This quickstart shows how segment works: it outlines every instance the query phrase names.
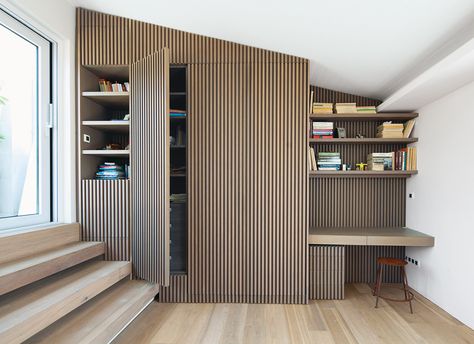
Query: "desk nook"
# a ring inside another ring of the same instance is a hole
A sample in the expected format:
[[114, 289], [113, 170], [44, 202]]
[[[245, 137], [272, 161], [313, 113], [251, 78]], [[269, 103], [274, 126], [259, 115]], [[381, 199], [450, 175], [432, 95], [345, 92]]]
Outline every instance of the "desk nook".
[[[375, 283], [377, 275], [377, 259], [382, 258], [405, 259], [405, 248], [409, 246], [429, 247], [434, 245], [434, 238], [411, 228], [406, 228], [406, 178], [416, 178], [417, 173], [415, 144], [419, 140], [411, 134], [418, 113], [381, 113], [361, 112], [378, 105], [377, 101], [312, 86], [311, 93], [314, 104], [308, 120], [309, 168], [308, 178], [309, 192], [309, 228], [308, 233], [310, 282], [309, 299], [344, 299], [344, 283]], [[398, 266], [386, 266], [379, 282], [400, 283], [404, 282]], [[338, 113], [338, 106], [352, 106], [350, 102], [367, 108], [355, 108], [356, 113]], [[335, 103], [335, 114], [332, 108], [326, 113], [323, 106]]]

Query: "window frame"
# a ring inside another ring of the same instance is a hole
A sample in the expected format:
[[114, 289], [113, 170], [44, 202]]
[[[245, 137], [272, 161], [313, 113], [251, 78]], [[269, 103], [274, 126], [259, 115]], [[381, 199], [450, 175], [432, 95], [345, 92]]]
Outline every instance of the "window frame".
[[53, 88], [52, 67], [53, 58], [52, 53], [53, 42], [52, 42], [20, 20], [14, 17], [0, 7], [0, 25], [11, 31], [37, 47], [38, 51], [38, 70], [37, 107], [38, 111], [37, 132], [38, 174], [38, 210], [37, 214], [29, 215], [22, 215], [4, 218], [0, 219], [0, 231], [49, 223], [52, 222], [53, 200], [53, 178], [52, 161], [54, 149], [53, 144], [53, 121], [52, 92]]

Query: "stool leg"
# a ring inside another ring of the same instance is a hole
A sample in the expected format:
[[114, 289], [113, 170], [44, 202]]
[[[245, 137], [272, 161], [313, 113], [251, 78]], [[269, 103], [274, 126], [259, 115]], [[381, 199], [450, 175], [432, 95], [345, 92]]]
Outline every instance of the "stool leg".
[[403, 282], [403, 286], [405, 294], [405, 300], [408, 300], [409, 302], [410, 310], [411, 314], [413, 314], [413, 310], [410, 296], [409, 292], [409, 288], [408, 283], [406, 272], [404, 267], [402, 265], [401, 269]]
[[373, 287], [372, 291], [374, 297], [377, 293], [377, 287], [378, 279], [380, 268], [381, 267], [377, 265], [376, 276], [376, 281], [375, 279]]
[[376, 287], [376, 303], [375, 308], [378, 308], [378, 304], [380, 291], [381, 287], [383, 270], [383, 265], [380, 265], [377, 278]]

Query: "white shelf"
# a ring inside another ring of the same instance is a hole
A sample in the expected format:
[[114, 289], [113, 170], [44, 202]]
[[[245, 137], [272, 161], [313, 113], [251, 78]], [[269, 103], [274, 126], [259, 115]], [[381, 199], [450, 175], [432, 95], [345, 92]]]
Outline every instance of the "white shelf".
[[100, 156], [119, 157], [125, 157], [129, 156], [130, 152], [129, 150], [84, 150], [83, 149], [82, 154], [87, 155]]
[[130, 123], [129, 121], [121, 120], [112, 121], [106, 120], [108, 121], [83, 121], [82, 124], [89, 127], [99, 130], [114, 132], [126, 133], [129, 132]]
[[95, 91], [91, 92], [89, 91], [87, 92], [82, 92], [82, 96], [86, 97], [90, 99], [99, 104], [107, 106], [124, 106], [129, 104], [129, 92], [107, 92]]

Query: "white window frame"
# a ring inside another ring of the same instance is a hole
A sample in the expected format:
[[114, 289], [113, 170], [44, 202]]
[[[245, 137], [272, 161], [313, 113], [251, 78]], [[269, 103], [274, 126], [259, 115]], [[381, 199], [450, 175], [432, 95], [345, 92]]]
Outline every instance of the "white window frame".
[[38, 213], [33, 215], [24, 215], [0, 219], [0, 230], [13, 229], [42, 224], [46, 224], [52, 221], [52, 209], [53, 191], [51, 182], [52, 178], [52, 170], [51, 166], [53, 149], [52, 130], [53, 124], [51, 98], [52, 85], [53, 81], [51, 71], [52, 60], [51, 51], [52, 43], [32, 29], [6, 12], [0, 7], [0, 24], [31, 43], [38, 48], [38, 93], [37, 97], [38, 105], [38, 118], [37, 141], [39, 170], [38, 177]]

